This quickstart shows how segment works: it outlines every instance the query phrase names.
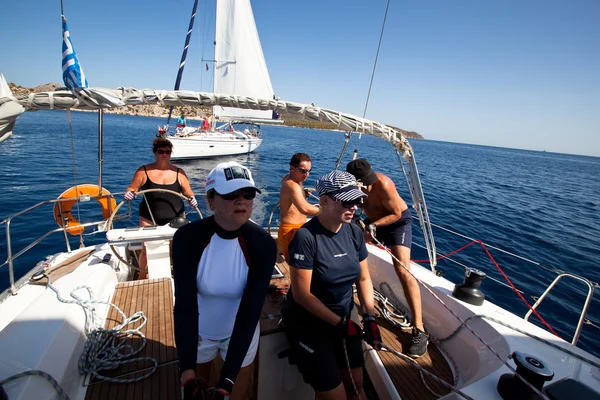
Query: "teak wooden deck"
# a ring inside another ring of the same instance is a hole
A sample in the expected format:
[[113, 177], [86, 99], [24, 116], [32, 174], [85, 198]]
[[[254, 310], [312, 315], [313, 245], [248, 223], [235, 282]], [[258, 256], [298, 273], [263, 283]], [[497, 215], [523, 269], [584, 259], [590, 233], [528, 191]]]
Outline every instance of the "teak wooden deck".
[[[181, 400], [176, 348], [174, 339], [173, 316], [173, 292], [171, 280], [166, 278], [150, 280], [140, 280], [118, 284], [112, 301], [128, 316], [138, 311], [143, 311], [147, 318], [147, 323], [141, 330], [147, 338], [146, 348], [137, 356], [155, 358], [159, 365], [156, 371], [149, 377], [139, 382], [127, 384], [92, 380], [86, 394], [86, 400], [139, 400], [143, 399], [162, 400]], [[391, 379], [403, 400], [434, 399], [438, 397], [430, 393], [422, 383], [418, 370], [393, 354], [380, 351], [378, 354]], [[282, 331], [279, 325], [283, 296], [279, 293], [271, 293], [265, 300], [260, 322], [261, 336]], [[451, 384], [453, 377], [452, 372], [444, 357], [434, 345], [430, 344], [426, 355], [416, 360], [419, 364]], [[378, 319], [384, 343], [394, 350], [402, 352], [403, 346], [409, 346], [411, 339], [410, 334], [391, 326], [384, 319]], [[116, 370], [104, 372], [108, 377], [132, 378], [146, 373], [150, 363], [135, 363], [123, 365]], [[277, 261], [277, 265], [285, 277], [272, 279], [271, 284], [283, 290], [289, 288], [289, 267], [279, 254]], [[119, 324], [122, 317], [112, 308], [109, 313], [105, 327], [109, 329]], [[249, 388], [248, 399], [256, 399], [256, 387], [258, 368], [254, 367]], [[223, 362], [218, 356], [212, 367], [210, 386], [214, 385], [219, 373]], [[428, 386], [442, 396], [450, 391], [430, 378], [425, 377]], [[140, 344], [140, 339], [134, 339], [133, 344], [136, 349]], [[258, 353], [254, 365], [258, 362]]]
[[[128, 317], [138, 311], [143, 311], [148, 320], [141, 331], [146, 337], [146, 347], [137, 357], [154, 357], [158, 362], [158, 369], [149, 377], [136, 383], [113, 383], [92, 379], [86, 394], [85, 400], [131, 400], [152, 399], [181, 400], [181, 393], [174, 336], [173, 313], [173, 292], [171, 280], [166, 278], [150, 280], [142, 280], [120, 283], [116, 287], [112, 302], [120, 308]], [[281, 314], [282, 295], [267, 296], [261, 317], [261, 335], [268, 334], [280, 331], [278, 324]], [[145, 374], [150, 363], [136, 363], [123, 365], [114, 371], [104, 371], [103, 374], [110, 377], [133, 378]], [[277, 265], [286, 277], [273, 279], [272, 283], [280, 287], [289, 287], [288, 268], [280, 257]], [[121, 316], [111, 307], [104, 328], [111, 329], [121, 323]], [[213, 386], [220, 373], [223, 361], [218, 356], [212, 366], [210, 386]], [[251, 376], [248, 399], [256, 399], [255, 384], [258, 371], [255, 369]], [[141, 344], [141, 340], [135, 338], [131, 344], [137, 349]]]
[[[378, 354], [397, 391], [403, 400], [436, 399], [440, 397], [432, 394], [422, 382], [419, 370], [394, 354], [380, 350]], [[453, 385], [453, 373], [446, 360], [435, 344], [429, 343], [426, 355], [414, 360], [423, 368], [449, 383]], [[382, 336], [382, 340], [385, 345], [398, 352], [403, 353], [403, 349], [411, 345], [411, 333], [392, 326], [383, 319], [378, 317], [378, 322]], [[423, 375], [428, 387], [438, 394], [443, 396], [451, 391], [423, 373]]]
[[[386, 351], [379, 351], [378, 355], [398, 393], [403, 400], [422, 400], [436, 399], [449, 393], [451, 391], [423, 373], [423, 375], [428, 387], [438, 395], [431, 393], [423, 383], [418, 369], [394, 354]], [[445, 358], [435, 344], [429, 343], [426, 354], [415, 360], [420, 366], [447, 382], [453, 385], [453, 373]], [[377, 313], [377, 322], [379, 326], [383, 343], [388, 347], [400, 353], [405, 354], [403, 350], [411, 345], [412, 337], [410, 331], [405, 331], [392, 325]], [[354, 297], [355, 304], [359, 305], [358, 296], [356, 293]]]
[[[158, 362], [158, 368], [150, 377], [138, 382], [127, 384], [92, 380], [86, 394], [86, 400], [151, 399], [172, 399], [179, 400], [181, 396], [173, 325], [173, 292], [171, 280], [167, 278], [149, 280], [141, 280], [117, 284], [112, 302], [120, 308], [128, 317], [138, 311], [143, 311], [147, 318], [147, 324], [140, 330], [146, 337], [146, 345], [138, 357], [154, 357]], [[125, 378], [134, 378], [148, 372], [147, 368], [152, 366], [149, 362], [126, 364], [113, 371], [105, 371], [106, 376]], [[109, 312], [105, 327], [109, 329], [114, 327], [121, 322], [121, 317], [112, 307]], [[133, 348], [138, 348], [141, 344], [141, 339], [133, 339]]]

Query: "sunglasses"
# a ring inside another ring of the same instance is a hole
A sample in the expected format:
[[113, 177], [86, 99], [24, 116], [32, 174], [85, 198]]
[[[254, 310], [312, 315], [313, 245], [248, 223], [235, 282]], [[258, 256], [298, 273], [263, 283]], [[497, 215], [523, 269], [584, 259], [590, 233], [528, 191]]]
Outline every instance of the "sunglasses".
[[347, 201], [341, 201], [337, 199], [332, 196], [328, 196], [336, 202], [341, 204], [343, 208], [349, 209], [353, 208], [355, 206], [360, 207], [360, 206], [362, 203], [362, 199], [358, 199]]
[[158, 149], [156, 152], [161, 155], [168, 154], [166, 155], [170, 155], [172, 152], [172, 150], [168, 149]]
[[255, 198], [256, 194], [256, 190], [252, 188], [243, 188], [227, 194], [219, 194], [217, 193], [223, 200], [230, 201], [237, 199], [241, 193], [244, 199], [249, 200], [251, 200]]
[[309, 174], [311, 171], [311, 169], [306, 169], [296, 166], [292, 166], [295, 168], [303, 174]]
[[341, 204], [343, 208], [349, 209], [353, 208], [355, 206], [360, 207], [361, 203], [362, 203], [361, 199], [356, 199], [358, 200], [344, 201], [340, 201]]

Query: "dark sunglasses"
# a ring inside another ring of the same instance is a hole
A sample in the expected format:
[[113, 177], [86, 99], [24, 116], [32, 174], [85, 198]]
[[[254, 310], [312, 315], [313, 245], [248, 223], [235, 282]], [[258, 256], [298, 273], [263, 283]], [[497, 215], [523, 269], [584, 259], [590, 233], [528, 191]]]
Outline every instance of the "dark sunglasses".
[[340, 201], [336, 199], [336, 201], [339, 201], [344, 208], [349, 209], [353, 208], [355, 206], [360, 207], [361, 203], [362, 203], [361, 199], [359, 199], [348, 201]]
[[296, 166], [293, 167], [295, 168], [303, 174], [308, 174], [312, 171], [310, 169], [306, 169]]
[[168, 149], [158, 149], [156, 152], [161, 155], [165, 154], [170, 155], [172, 152], [172, 150]]
[[243, 188], [227, 194], [217, 194], [224, 200], [230, 201], [234, 200], [238, 198], [240, 193], [242, 194], [243, 198], [247, 200], [251, 200], [255, 198], [256, 194], [256, 190], [252, 188]]

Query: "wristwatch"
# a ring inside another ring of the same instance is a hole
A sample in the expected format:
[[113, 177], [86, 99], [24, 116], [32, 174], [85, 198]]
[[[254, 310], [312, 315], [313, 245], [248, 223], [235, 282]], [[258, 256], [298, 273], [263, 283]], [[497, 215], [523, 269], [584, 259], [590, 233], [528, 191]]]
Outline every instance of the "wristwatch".
[[367, 321], [376, 321], [376, 320], [375, 316], [371, 315], [367, 313], [366, 313], [362, 315], [362, 323], [366, 322]]

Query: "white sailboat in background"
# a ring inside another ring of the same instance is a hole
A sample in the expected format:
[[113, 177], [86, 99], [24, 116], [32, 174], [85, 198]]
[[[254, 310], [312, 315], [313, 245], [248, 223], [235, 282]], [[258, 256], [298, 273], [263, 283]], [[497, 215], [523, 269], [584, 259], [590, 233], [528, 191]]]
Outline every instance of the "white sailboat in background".
[[208, 131], [198, 129], [191, 132], [187, 131], [168, 137], [174, 145], [172, 160], [201, 158], [248, 153], [257, 149], [262, 142], [259, 123], [272, 122], [272, 113], [267, 104], [259, 110], [233, 108], [239, 100], [236, 96], [241, 96], [258, 99], [272, 99], [274, 94], [251, 7], [250, 0], [218, 0], [216, 4], [216, 20], [214, 58], [214, 93], [219, 94], [225, 93], [232, 95], [222, 99], [219, 105], [213, 107], [212, 123]]
[[[7, 139], [12, 135], [16, 117], [25, 111], [25, 108], [14, 102], [10, 101], [5, 103], [0, 103], [0, 143]], [[0, 73], [0, 99], [5, 98], [11, 98], [13, 95], [2, 73]]]

